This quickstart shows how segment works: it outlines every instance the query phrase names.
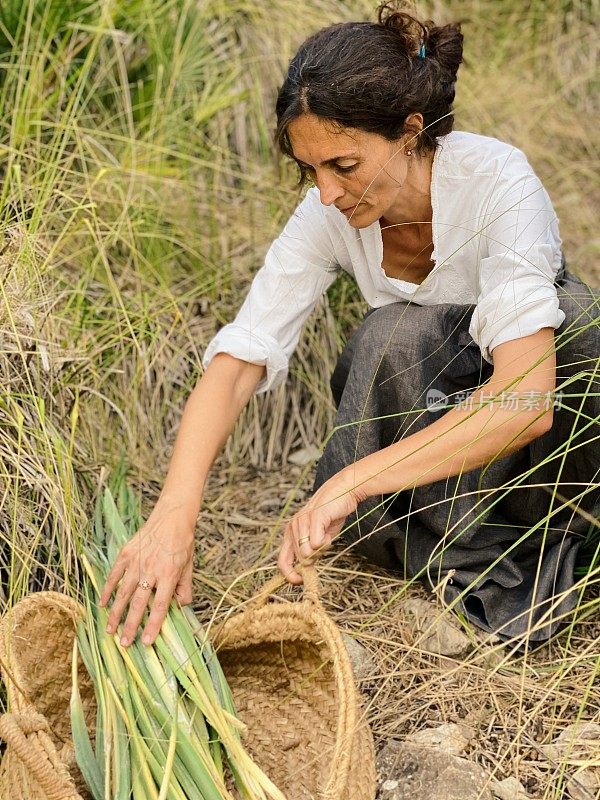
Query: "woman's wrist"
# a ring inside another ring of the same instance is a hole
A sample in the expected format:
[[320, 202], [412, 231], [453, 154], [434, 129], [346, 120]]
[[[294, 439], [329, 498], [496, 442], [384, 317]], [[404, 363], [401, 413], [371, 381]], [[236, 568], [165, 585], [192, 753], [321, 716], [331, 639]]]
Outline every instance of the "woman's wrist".
[[371, 496], [368, 490], [368, 485], [369, 481], [364, 469], [362, 459], [344, 468], [333, 477], [333, 480], [339, 483], [341, 491], [350, 491], [359, 503]]
[[185, 497], [180, 494], [168, 491], [163, 490], [159, 496], [152, 513], [156, 516], [174, 515], [183, 520], [184, 524], [186, 523], [194, 530], [200, 509], [201, 497], [195, 498]]
[[[400, 485], [399, 470], [395, 463], [398, 459], [394, 459], [388, 448], [384, 448], [380, 451], [376, 451], [349, 465], [342, 470], [344, 474], [344, 481], [349, 485], [359, 503], [369, 498], [401, 490], [406, 487]], [[392, 477], [396, 477], [398, 485], [393, 488], [389, 485]], [[404, 476], [403, 470], [400, 474]]]

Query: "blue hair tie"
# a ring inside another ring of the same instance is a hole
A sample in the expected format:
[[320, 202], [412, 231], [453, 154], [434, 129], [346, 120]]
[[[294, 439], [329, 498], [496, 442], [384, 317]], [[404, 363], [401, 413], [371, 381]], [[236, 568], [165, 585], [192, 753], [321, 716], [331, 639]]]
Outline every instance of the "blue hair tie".
[[418, 57], [422, 59], [425, 59], [426, 53], [425, 43], [421, 43], [418, 53]]

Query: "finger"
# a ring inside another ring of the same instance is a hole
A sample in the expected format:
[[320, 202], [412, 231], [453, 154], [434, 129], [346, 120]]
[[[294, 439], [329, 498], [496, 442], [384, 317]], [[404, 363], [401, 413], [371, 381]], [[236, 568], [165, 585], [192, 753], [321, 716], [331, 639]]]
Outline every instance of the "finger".
[[294, 568], [294, 564], [296, 559], [291, 533], [284, 538], [284, 542], [281, 548], [278, 560], [278, 567], [280, 571], [289, 582], [295, 585], [303, 584], [303, 578]]
[[135, 591], [138, 583], [137, 579], [134, 575], [130, 575], [122, 580], [117, 590], [114, 601], [108, 614], [106, 632], [113, 633], [119, 624], [124, 610]]
[[332, 539], [327, 521], [323, 516], [316, 513], [313, 519], [311, 531], [311, 543], [315, 551], [322, 552], [328, 548], [331, 544]]
[[305, 541], [302, 545], [299, 540], [308, 534], [302, 532], [302, 529], [300, 523], [301, 522], [299, 517], [294, 517], [290, 522], [290, 533], [289, 535], [293, 543], [293, 548], [296, 560], [301, 561], [306, 557], [305, 550], [306, 550], [305, 545], [308, 544], [310, 552], [310, 543]]
[[156, 578], [145, 578], [150, 585], [149, 588], [144, 588], [138, 584], [135, 588], [134, 592], [129, 604], [129, 611], [124, 624], [120, 644], [127, 647], [134, 639], [143, 616], [146, 609], [155, 584], [156, 584]]
[[309, 559], [313, 557], [323, 542], [323, 531], [324, 527], [323, 523], [319, 518], [319, 513], [313, 511], [302, 516], [298, 522], [298, 548], [301, 559]]
[[100, 596], [99, 603], [101, 607], [107, 603], [114, 589], [127, 570], [126, 562], [118, 555], [117, 559], [108, 573]]
[[180, 606], [191, 603], [193, 599], [192, 582], [193, 563], [191, 559], [185, 568], [179, 581], [176, 586], [175, 593], [175, 598]]
[[173, 581], [162, 580], [158, 585], [152, 605], [150, 614], [142, 635], [142, 643], [145, 645], [151, 645], [154, 641], [159, 633], [163, 622], [168, 612], [169, 606], [173, 596], [175, 585]]
[[331, 536], [325, 533], [323, 542], [315, 552], [315, 559], [320, 557], [331, 547], [332, 541]]

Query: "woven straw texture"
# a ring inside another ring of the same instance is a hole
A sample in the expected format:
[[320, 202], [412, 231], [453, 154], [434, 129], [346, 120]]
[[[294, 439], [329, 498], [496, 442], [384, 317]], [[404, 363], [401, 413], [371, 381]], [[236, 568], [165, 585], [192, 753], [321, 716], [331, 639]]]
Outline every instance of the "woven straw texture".
[[249, 727], [243, 743], [256, 762], [290, 800], [374, 800], [376, 791], [375, 755], [372, 734], [360, 704], [349, 657], [340, 632], [320, 600], [321, 588], [314, 566], [298, 564], [304, 579], [302, 601], [268, 603], [271, 594], [286, 581], [281, 575], [271, 579], [250, 599], [244, 611], [228, 619], [209, 635], [233, 695], [239, 716]]
[[[375, 758], [371, 732], [361, 709], [348, 655], [340, 633], [320, 601], [320, 585], [313, 566], [298, 565], [304, 576], [304, 598], [298, 603], [269, 603], [270, 595], [286, 581], [278, 576], [265, 584], [240, 614], [229, 619], [211, 636], [240, 717], [249, 728], [243, 745], [289, 800], [374, 800], [376, 787]], [[74, 758], [70, 726], [70, 669], [76, 618], [84, 613], [83, 607], [67, 596], [56, 592], [37, 592], [19, 601], [0, 621], [0, 671], [7, 688], [10, 712], [0, 716], [0, 736], [8, 745], [0, 766], [0, 797], [15, 800], [91, 800]], [[93, 742], [96, 706], [92, 681], [80, 661], [79, 682], [86, 721]]]
[[[69, 703], [70, 699], [72, 650], [77, 617], [84, 614], [83, 607], [66, 595], [51, 591], [33, 593], [20, 601], [0, 619], [0, 673], [6, 686], [10, 712], [0, 716], [0, 737], [7, 742], [7, 748], [0, 764], [0, 797], [15, 800], [86, 800], [90, 797], [76, 763], [71, 736]], [[79, 666], [79, 681], [85, 716], [92, 739], [95, 721], [95, 698], [91, 679], [80, 660]]]

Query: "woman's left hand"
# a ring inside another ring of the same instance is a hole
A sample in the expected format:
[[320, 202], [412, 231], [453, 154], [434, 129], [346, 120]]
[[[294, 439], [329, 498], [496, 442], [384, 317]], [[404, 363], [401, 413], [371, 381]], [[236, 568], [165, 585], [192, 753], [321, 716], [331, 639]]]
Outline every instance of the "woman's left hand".
[[303, 584], [303, 577], [293, 568], [296, 561], [313, 564], [331, 545], [332, 541], [342, 529], [347, 516], [355, 511], [361, 499], [348, 472], [342, 470], [323, 484], [311, 498], [307, 504], [291, 518], [284, 529], [283, 542], [277, 562], [280, 571], [291, 584]]

